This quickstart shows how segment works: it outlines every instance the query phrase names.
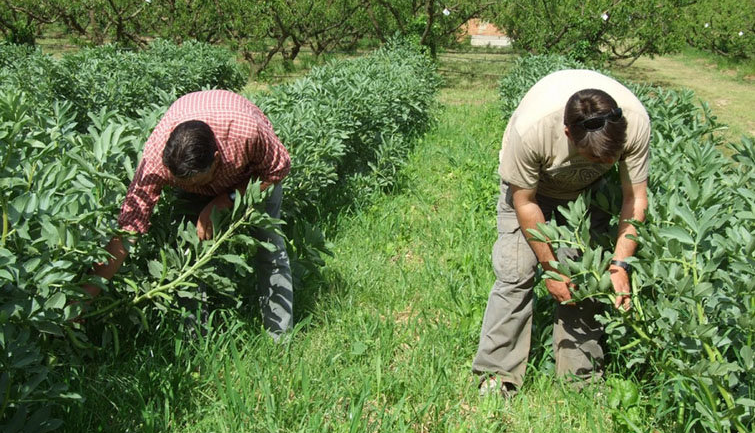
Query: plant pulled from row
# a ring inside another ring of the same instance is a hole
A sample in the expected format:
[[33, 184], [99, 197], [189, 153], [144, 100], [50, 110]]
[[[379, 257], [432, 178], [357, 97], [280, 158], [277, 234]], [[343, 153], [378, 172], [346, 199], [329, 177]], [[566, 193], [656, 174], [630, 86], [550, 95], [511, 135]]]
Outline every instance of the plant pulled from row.
[[78, 51], [64, 54], [59, 60], [36, 49], [0, 43], [0, 87], [7, 89], [19, 89], [25, 91], [40, 110], [48, 114], [53, 101], [66, 101], [72, 103], [80, 133], [86, 131], [89, 121], [88, 112], [97, 112], [103, 109], [115, 111], [124, 116], [135, 117], [140, 109], [154, 105], [163, 106], [175, 100], [176, 96], [208, 88], [239, 89], [245, 84], [247, 74], [228, 49], [188, 40], [181, 45], [161, 40], [154, 40], [145, 50], [139, 51], [126, 50], [113, 45], [85, 48]]
[[[199, 242], [194, 225], [177, 219], [181, 212], [175, 195], [165, 190], [153, 214], [151, 231], [131, 248], [129, 258], [111, 283], [96, 280], [88, 272], [92, 264], [107, 259], [103, 246], [115, 235], [127, 236], [117, 228], [117, 216], [136, 167], [142, 146], [168, 106], [149, 106], [136, 112], [133, 118], [116, 111], [103, 109], [88, 113], [86, 132], [81, 132], [76, 107], [72, 102], [56, 101], [46, 110], [39, 110], [37, 102], [24, 91], [0, 88], [0, 201], [2, 225], [0, 231], [0, 430], [50, 431], [60, 426], [50, 409], [71, 404], [81, 397], [66, 388], [66, 378], [75, 366], [108, 348], [118, 355], [120, 336], [149, 331], [154, 318], [176, 308], [177, 298], [196, 298], [198, 284], [210, 288], [212, 300], [235, 308], [241, 304], [244, 296], [253, 293], [254, 270], [248, 264], [258, 248], [271, 247], [247, 235], [249, 225], [268, 228], [275, 222], [252, 206], [265, 198], [255, 183], [235, 204], [233, 209], [213, 217], [216, 227], [214, 241]], [[383, 49], [364, 60], [329, 65], [327, 69], [288, 87], [329, 88], [329, 92], [312, 92], [310, 97], [290, 97], [269, 110], [278, 134], [292, 153], [294, 169], [285, 182], [288, 232], [304, 233], [291, 252], [300, 269], [317, 269], [324, 240], [320, 230], [305, 220], [341, 181], [357, 179], [376, 189], [381, 188], [405, 155], [410, 140], [428, 126], [432, 92], [410, 90], [406, 83], [426, 83], [414, 76], [429, 77], [430, 65], [420, 53], [399, 43], [392, 49]], [[103, 295], [90, 301], [80, 288], [85, 281], [103, 284]], [[382, 103], [361, 86], [382, 92], [388, 102]], [[367, 182], [370, 164], [385, 168]], [[365, 64], [381, 65], [369, 75], [360, 75]], [[363, 190], [342, 190], [355, 198]], [[402, 143], [389, 153], [387, 143]], [[286, 89], [275, 90], [273, 94], [286, 95]], [[436, 78], [428, 84], [434, 91]]]
[[[615, 361], [610, 367], [619, 375], [637, 378], [654, 404], [633, 399], [630, 407], [612, 406], [615, 420], [634, 431], [648, 412], [659, 422], [679, 431], [748, 431], [755, 418], [755, 355], [752, 348], [755, 336], [755, 238], [751, 230], [755, 223], [755, 196], [748, 186], [755, 180], [755, 158], [752, 139], [745, 136], [741, 143], [723, 143], [714, 132], [721, 128], [706, 105], [698, 106], [691, 91], [629, 84], [647, 109], [652, 120], [651, 165], [649, 184], [649, 206], [644, 223], [635, 222], [639, 247], [634, 257], [628, 259], [632, 266], [632, 310], [624, 314], [612, 307], [615, 294], [606, 270], [613, 255], [613, 239], [590, 234], [589, 207], [593, 205], [618, 216], [621, 199], [617, 170], [610, 172], [607, 185], [593, 197], [586, 195], [560, 210], [566, 221], [566, 225], [542, 224], [532, 234], [538, 241], [550, 243], [554, 247], [577, 248], [582, 254], [579, 260], [554, 264], [560, 272], [570, 277], [577, 287], [573, 294], [575, 299], [595, 298], [608, 306], [599, 319], [605, 325], [610, 353]], [[529, 59], [530, 64], [539, 63], [539, 68], [513, 70], [521, 76], [515, 80], [535, 82], [551, 69], [537, 59]], [[727, 157], [720, 149], [726, 147], [733, 156]], [[554, 273], [545, 278], [559, 278]]]

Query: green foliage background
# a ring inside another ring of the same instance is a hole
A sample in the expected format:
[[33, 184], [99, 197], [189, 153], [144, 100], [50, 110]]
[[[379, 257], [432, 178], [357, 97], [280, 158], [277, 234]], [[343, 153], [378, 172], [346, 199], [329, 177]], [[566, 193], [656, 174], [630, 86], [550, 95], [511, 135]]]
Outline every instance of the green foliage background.
[[385, 43], [396, 34], [414, 39], [434, 55], [444, 49], [456, 47], [464, 38], [463, 25], [473, 18], [489, 20], [505, 31], [517, 48], [535, 54], [562, 54], [578, 60], [600, 62], [622, 60], [632, 61], [642, 55], [659, 55], [679, 51], [685, 44], [740, 60], [751, 59], [755, 51], [753, 9], [735, 0], [674, 0], [659, 2], [639, 0], [561, 0], [545, 2], [518, 0], [495, 1], [481, 0], [458, 0], [452, 3], [435, 0], [328, 0], [270, 0], [250, 3], [242, 0], [190, 1], [186, 0], [168, 1], [118, 0], [103, 2], [87, 0], [56, 1], [52, 0], [17, 0], [5, 2], [0, 14], [0, 31], [8, 42], [30, 45], [51, 30], [60, 31], [79, 45], [99, 45], [109, 42], [120, 46], [145, 47], [152, 38], [163, 38], [178, 43], [193, 40], [228, 45], [247, 61], [255, 74], [263, 73], [276, 57], [288, 66], [305, 50], [319, 56], [330, 51], [354, 52], [356, 48], [373, 42]]
[[592, 61], [603, 62], [607, 60], [635, 59], [641, 55], [662, 54], [678, 50], [683, 41], [680, 34], [684, 32], [685, 20], [678, 20], [679, 14], [687, 2], [679, 0], [658, 3], [636, 0], [616, 2], [609, 0], [589, 0], [585, 1], [563, 0], [552, 2], [531, 2], [520, 0], [513, 0], [500, 3], [492, 21], [512, 38], [514, 46], [534, 54], [561, 54], [580, 61]]
[[752, 59], [755, 55], [755, 8], [744, 5], [740, 2], [733, 0], [722, 0], [720, 1], [703, 1], [695, 2], [688, 10], [686, 16], [687, 25], [685, 34], [687, 42], [692, 46], [721, 55], [737, 59]]
[[88, 113], [111, 111], [127, 117], [137, 117], [138, 111], [149, 107], [167, 105], [178, 95], [213, 87], [238, 90], [247, 82], [244, 68], [235, 61], [230, 51], [224, 48], [193, 41], [178, 45], [162, 40], [155, 40], [144, 50], [136, 51], [123, 49], [113, 45], [105, 45], [68, 53], [57, 59], [42, 53], [40, 49], [6, 44], [0, 45], [0, 88], [24, 92], [37, 109], [48, 114], [55, 101], [67, 101], [71, 103], [79, 131], [84, 131], [92, 123]]

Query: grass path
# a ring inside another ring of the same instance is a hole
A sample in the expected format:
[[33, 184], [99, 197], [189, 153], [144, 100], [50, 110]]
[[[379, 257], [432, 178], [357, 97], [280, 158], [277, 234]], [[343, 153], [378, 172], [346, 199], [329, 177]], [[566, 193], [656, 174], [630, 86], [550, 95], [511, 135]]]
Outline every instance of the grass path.
[[694, 91], [698, 97], [707, 102], [718, 119], [729, 126], [728, 137], [738, 140], [744, 133], [755, 137], [755, 110], [751, 107], [755, 106], [755, 76], [740, 77], [734, 70], [722, 71], [711, 61], [701, 57], [679, 54], [659, 57], [653, 59], [642, 57], [632, 67], [624, 69], [619, 68], [614, 71], [619, 75], [640, 82], [647, 82], [667, 87], [688, 88]]
[[321, 283], [298, 294], [304, 306], [302, 326], [289, 345], [275, 346], [242, 332], [223, 344], [208, 361], [207, 381], [201, 386], [204, 398], [195, 411], [177, 422], [174, 431], [468, 432], [519, 431], [523, 432], [612, 431], [610, 420], [593, 393], [576, 394], [552, 382], [545, 366], [532, 372], [522, 394], [510, 403], [495, 399], [479, 400], [470, 370], [488, 291], [493, 281], [489, 256], [495, 233], [494, 213], [497, 190], [497, 152], [503, 127], [496, 106], [490, 102], [495, 96], [487, 90], [456, 90], [443, 92], [442, 100], [473, 99], [480, 103], [448, 105], [439, 115], [437, 127], [418, 144], [395, 192], [341, 219], [333, 239], [333, 257], [328, 260]]

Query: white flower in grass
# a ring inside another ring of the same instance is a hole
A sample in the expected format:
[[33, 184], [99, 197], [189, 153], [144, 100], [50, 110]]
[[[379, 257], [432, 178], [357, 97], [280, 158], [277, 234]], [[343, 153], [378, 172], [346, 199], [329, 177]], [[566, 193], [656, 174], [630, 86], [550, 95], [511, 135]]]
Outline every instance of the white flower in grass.
[[605, 21], [607, 21], [609, 19], [609, 15], [605, 12], [601, 15], [601, 18]]
[[705, 28], [708, 28], [709, 27], [709, 23], [706, 22], [704, 25]]
[[445, 16], [449, 16], [451, 12], [450, 11], [448, 8], [444, 8], [443, 12], [442, 12]]
[[739, 36], [743, 36], [744, 34], [743, 30], [742, 32], [741, 30], [738, 34]]

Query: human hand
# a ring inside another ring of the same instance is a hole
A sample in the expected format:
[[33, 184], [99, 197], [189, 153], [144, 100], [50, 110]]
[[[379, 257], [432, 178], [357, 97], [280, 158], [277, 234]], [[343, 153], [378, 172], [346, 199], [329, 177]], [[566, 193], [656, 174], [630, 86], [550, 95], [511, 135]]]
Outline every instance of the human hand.
[[609, 268], [610, 277], [615, 291], [617, 295], [614, 304], [615, 308], [620, 309], [623, 307], [623, 311], [629, 311], [631, 308], [631, 289], [629, 281], [629, 276], [626, 270], [616, 265], [611, 265]]
[[93, 298], [97, 297], [101, 292], [101, 288], [95, 285], [91, 284], [86, 283], [88, 284], [82, 284], [82, 289]]
[[[545, 279], [546, 287], [555, 300], [561, 303], [572, 300], [570, 289], [577, 288], [571, 281], [570, 278], [562, 274], [561, 275], [563, 281], [559, 281], [554, 279]], [[574, 302], [564, 305], [576, 306]]]
[[68, 299], [66, 303], [66, 309], [70, 309], [71, 315], [69, 320], [74, 323], [82, 324], [86, 321], [81, 316], [89, 307], [93, 299], [97, 297], [101, 293], [101, 289], [95, 285], [86, 283], [80, 286], [91, 298], [82, 300], [78, 299]]
[[213, 208], [217, 207], [216, 206], [216, 199], [209, 202], [203, 209], [200, 213], [197, 222], [197, 234], [200, 240], [210, 240], [213, 236], [213, 228], [211, 216]]

